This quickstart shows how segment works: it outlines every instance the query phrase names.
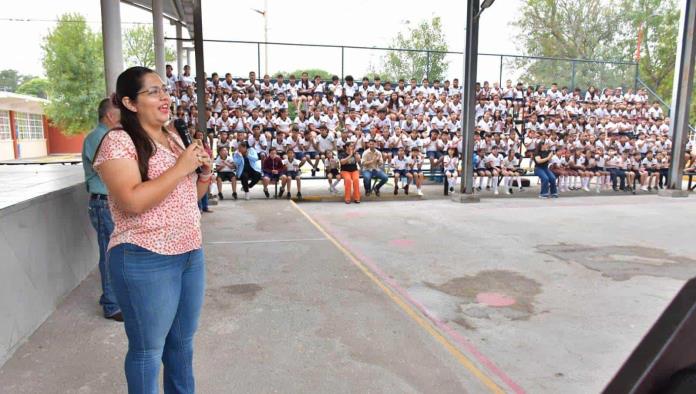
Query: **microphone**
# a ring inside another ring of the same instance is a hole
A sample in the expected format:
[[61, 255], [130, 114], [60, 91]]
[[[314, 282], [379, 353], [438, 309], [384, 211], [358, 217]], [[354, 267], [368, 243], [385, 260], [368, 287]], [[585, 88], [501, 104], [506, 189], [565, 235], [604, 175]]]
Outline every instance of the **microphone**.
[[188, 132], [188, 128], [185, 121], [182, 119], [175, 119], [174, 126], [181, 139], [186, 149], [192, 142], [192, 138]]
[[[183, 119], [175, 119], [174, 126], [183, 143], [185, 148], [191, 145], [193, 141], [188, 131], [188, 127], [186, 123]], [[198, 174], [202, 173], [202, 169], [199, 167], [195, 170]]]

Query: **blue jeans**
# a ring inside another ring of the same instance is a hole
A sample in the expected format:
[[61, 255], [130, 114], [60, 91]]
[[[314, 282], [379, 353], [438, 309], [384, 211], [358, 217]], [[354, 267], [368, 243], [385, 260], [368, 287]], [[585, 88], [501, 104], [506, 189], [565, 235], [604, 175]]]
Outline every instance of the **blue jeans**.
[[202, 198], [198, 201], [198, 205], [199, 209], [203, 211], [207, 211], [208, 209], [208, 201], [209, 199], [207, 191]]
[[376, 169], [372, 170], [363, 170], [362, 172], [364, 187], [366, 193], [370, 193], [372, 189], [371, 188], [371, 181], [373, 177], [374, 177], [380, 180], [375, 187], [375, 190], [379, 190], [388, 180], [388, 176], [380, 169]]
[[90, 199], [88, 209], [90, 220], [97, 234], [99, 253], [99, 260], [98, 265], [101, 278], [102, 293], [99, 302], [103, 309], [104, 317], [110, 317], [120, 312], [109, 278], [109, 274], [106, 270], [106, 265], [107, 249], [114, 227], [107, 201], [105, 200]]
[[197, 328], [205, 290], [205, 268], [203, 252], [199, 249], [177, 255], [161, 255], [132, 244], [119, 244], [109, 251], [107, 266], [111, 276], [113, 288], [123, 313], [125, 329], [129, 342], [125, 363], [125, 373], [130, 394], [157, 394], [160, 364], [164, 364], [164, 393], [195, 393], [195, 386], [192, 366], [194, 334]]
[[534, 170], [534, 175], [540, 178], [541, 182], [541, 190], [540, 195], [545, 196], [549, 196], [549, 188], [552, 195], [556, 195], [558, 194], [557, 190], [556, 179], [555, 175], [546, 167], [540, 167], [536, 166]]

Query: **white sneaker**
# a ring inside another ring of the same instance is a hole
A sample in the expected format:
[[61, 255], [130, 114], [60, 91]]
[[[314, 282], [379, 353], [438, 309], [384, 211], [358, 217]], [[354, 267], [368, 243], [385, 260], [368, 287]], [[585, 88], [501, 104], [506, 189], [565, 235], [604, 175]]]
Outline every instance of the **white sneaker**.
[[495, 187], [494, 190], [494, 195], [498, 195], [499, 193], [499, 191], [497, 187]]
[[505, 194], [510, 195], [511, 193], [511, 188], [506, 188], [505, 190]]
[[421, 190], [417, 190], [417, 195], [419, 196], [423, 196], [423, 194]]
[[648, 190], [647, 186], [642, 186], [641, 189], [641, 191], [648, 191]]
[[590, 190], [586, 185], [584, 188], [583, 186], [583, 190], [587, 192], [591, 191]]
[[248, 192], [245, 192], [244, 195], [244, 199], [246, 200], [250, 200], [250, 197]]

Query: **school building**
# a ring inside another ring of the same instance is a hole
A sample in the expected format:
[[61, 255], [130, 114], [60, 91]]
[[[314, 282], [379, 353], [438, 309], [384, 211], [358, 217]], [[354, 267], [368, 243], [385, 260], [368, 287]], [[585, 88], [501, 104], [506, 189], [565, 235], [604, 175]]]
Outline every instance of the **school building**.
[[53, 154], [80, 153], [84, 136], [80, 135], [74, 136], [65, 136], [60, 129], [50, 123], [49, 119], [44, 115], [44, 106], [48, 100], [26, 95], [7, 92], [0, 92], [0, 161], [37, 158]]

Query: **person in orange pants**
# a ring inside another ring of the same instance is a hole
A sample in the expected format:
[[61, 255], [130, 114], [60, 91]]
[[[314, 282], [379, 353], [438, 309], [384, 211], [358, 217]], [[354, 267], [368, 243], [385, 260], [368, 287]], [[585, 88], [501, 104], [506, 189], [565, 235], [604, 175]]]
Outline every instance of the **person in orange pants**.
[[341, 169], [341, 177], [344, 182], [344, 199], [346, 204], [351, 204], [351, 194], [354, 203], [360, 203], [360, 189], [358, 165], [361, 160], [360, 154], [355, 151], [355, 147], [353, 143], [349, 143], [345, 146], [345, 150], [339, 154], [339, 161]]

